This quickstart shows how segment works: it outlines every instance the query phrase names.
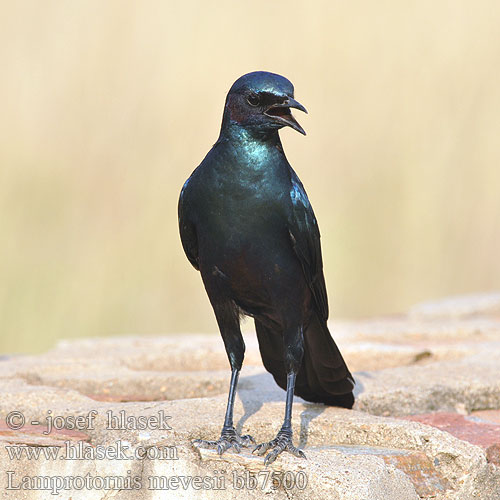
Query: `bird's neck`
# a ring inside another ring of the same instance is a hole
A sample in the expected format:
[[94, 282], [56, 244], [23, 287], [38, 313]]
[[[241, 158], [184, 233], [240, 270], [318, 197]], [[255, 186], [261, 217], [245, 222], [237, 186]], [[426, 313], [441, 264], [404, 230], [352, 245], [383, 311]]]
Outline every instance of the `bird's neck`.
[[244, 147], [247, 147], [251, 145], [259, 147], [260, 146], [266, 148], [268, 147], [282, 149], [280, 138], [277, 129], [262, 129], [243, 126], [230, 118], [229, 114], [226, 109], [224, 115], [219, 138], [219, 141], [229, 141], [235, 145], [239, 144]]
[[230, 163], [233, 168], [237, 166], [239, 170], [265, 173], [269, 173], [269, 165], [274, 164], [277, 168], [285, 157], [279, 136], [277, 130], [272, 134], [261, 136], [256, 136], [246, 128], [235, 123], [230, 126], [222, 129], [219, 139], [216, 144], [220, 144], [230, 159]]

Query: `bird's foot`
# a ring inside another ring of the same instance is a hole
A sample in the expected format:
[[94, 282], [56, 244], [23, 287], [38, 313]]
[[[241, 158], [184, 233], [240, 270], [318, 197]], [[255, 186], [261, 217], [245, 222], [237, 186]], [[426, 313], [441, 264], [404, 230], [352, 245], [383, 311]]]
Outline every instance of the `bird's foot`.
[[278, 433], [275, 439], [268, 442], [261, 443], [254, 448], [253, 452], [260, 456], [266, 453], [270, 448], [274, 448], [271, 452], [267, 454], [264, 460], [264, 464], [267, 465], [275, 461], [278, 455], [283, 451], [287, 451], [293, 454], [295, 457], [306, 458], [304, 452], [293, 445], [292, 438], [292, 433], [291, 429], [281, 429]]
[[241, 447], [248, 447], [255, 444], [255, 441], [252, 436], [248, 435], [240, 436], [236, 431], [234, 427], [223, 427], [220, 438], [216, 441], [197, 439], [192, 442], [193, 445], [198, 448], [211, 449], [217, 449], [218, 454], [221, 455], [227, 450], [232, 447], [238, 454], [241, 450]]

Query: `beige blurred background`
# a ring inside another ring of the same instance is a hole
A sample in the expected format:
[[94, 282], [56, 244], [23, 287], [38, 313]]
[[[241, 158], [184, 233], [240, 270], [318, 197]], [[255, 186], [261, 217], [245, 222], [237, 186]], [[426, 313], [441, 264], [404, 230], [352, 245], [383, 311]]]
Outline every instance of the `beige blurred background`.
[[497, 289], [500, 283], [500, 4], [498, 0], [466, 1], [261, 1], [243, 2], [86, 0], [58, 1], [2, 1], [0, 8], [0, 352], [34, 352], [49, 348], [59, 337], [217, 331], [200, 278], [183, 255], [177, 228], [177, 199], [182, 184], [217, 139], [225, 94], [236, 77], [259, 68], [283, 74], [295, 84], [296, 96], [310, 111], [299, 119], [308, 134], [306, 138], [289, 129], [281, 133], [288, 158], [304, 182], [320, 224], [332, 317], [354, 317], [402, 312], [412, 303], [445, 295]]

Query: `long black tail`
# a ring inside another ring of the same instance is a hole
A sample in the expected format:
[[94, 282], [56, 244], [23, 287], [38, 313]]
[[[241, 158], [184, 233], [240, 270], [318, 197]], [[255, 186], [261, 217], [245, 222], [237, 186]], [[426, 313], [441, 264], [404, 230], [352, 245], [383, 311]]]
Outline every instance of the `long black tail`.
[[[339, 350], [331, 336], [325, 321], [320, 320], [314, 312], [310, 323], [304, 334], [304, 354], [302, 364], [297, 375], [295, 389], [295, 394], [308, 401], [347, 408], [352, 408], [354, 401], [353, 391], [354, 381]], [[283, 338], [280, 330], [265, 325], [256, 319], [255, 322], [260, 351], [265, 368], [272, 374], [277, 384], [286, 391], [286, 374], [284, 365]]]

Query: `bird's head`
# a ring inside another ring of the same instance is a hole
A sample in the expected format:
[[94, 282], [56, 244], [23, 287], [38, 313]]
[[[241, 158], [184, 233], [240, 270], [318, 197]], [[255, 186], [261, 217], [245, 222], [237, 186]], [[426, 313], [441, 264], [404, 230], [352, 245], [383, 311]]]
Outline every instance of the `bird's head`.
[[306, 108], [294, 99], [294, 87], [289, 80], [277, 74], [261, 71], [245, 74], [234, 82], [227, 96], [224, 113], [223, 125], [230, 123], [236, 123], [250, 132], [254, 135], [265, 136], [283, 127], [288, 126], [305, 135], [305, 132], [293, 116], [290, 108], [295, 108], [307, 113]]

